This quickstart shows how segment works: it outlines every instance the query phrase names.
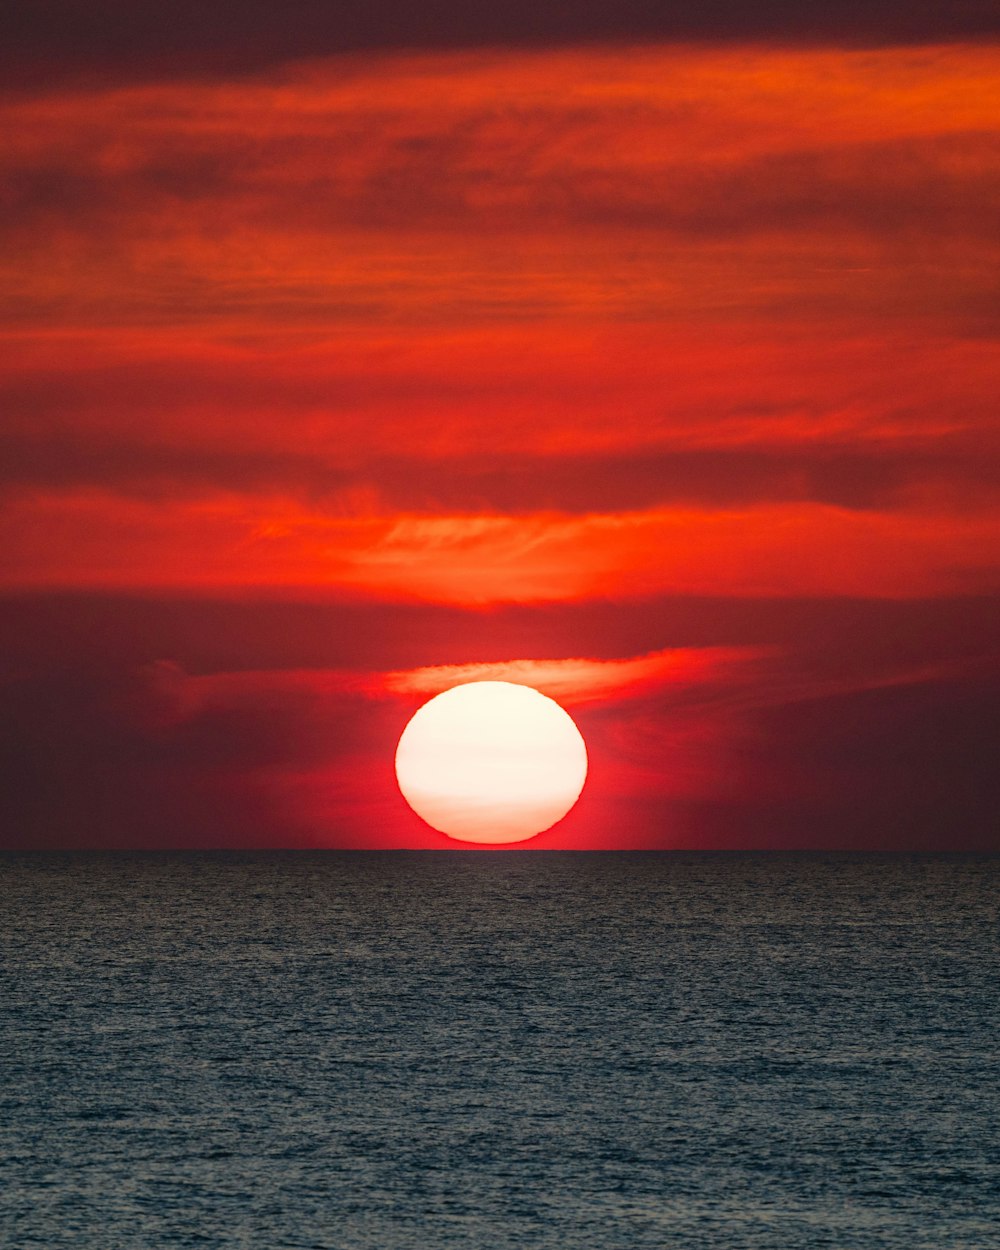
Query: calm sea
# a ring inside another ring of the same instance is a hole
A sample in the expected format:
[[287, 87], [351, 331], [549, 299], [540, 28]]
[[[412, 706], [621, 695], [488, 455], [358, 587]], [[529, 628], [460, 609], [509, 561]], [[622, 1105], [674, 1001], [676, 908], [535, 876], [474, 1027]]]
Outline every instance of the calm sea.
[[0, 1000], [0, 1243], [8, 1247], [168, 1250], [177, 1247], [437, 1249], [574, 1248], [987, 1250], [1000, 1245], [1000, 859], [980, 857], [500, 853], [0, 856], [3, 985]]

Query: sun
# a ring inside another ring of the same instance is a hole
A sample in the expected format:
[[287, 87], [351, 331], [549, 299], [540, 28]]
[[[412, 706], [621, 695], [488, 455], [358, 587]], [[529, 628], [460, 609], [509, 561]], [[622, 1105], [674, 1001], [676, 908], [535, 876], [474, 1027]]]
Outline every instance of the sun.
[[432, 698], [415, 713], [401, 735], [395, 758], [396, 776], [402, 794], [414, 811], [435, 829], [459, 841], [486, 844], [507, 844], [528, 840], [561, 820], [577, 801], [586, 779], [588, 763], [585, 743], [574, 721], [558, 703], [531, 687], [503, 681], [479, 681], [456, 686]]

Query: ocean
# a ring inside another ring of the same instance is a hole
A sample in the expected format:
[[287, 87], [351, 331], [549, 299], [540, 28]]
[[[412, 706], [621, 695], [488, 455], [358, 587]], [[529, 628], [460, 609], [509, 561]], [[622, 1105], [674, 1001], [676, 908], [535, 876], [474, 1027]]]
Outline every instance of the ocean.
[[53, 854], [0, 856], [0, 1243], [9, 1248], [130, 1250], [236, 1246], [248, 1250], [527, 1250], [625, 1250], [989, 1250], [1000, 1245], [1000, 857], [915, 855], [468, 852], [437, 853]]

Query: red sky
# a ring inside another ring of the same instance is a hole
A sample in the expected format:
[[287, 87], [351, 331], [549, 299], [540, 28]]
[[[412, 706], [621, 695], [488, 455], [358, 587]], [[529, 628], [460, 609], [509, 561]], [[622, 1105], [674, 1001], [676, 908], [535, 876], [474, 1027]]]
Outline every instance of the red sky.
[[917, 19], [899, 5], [835, 5], [811, 26], [782, 5], [717, 4], [686, 27], [629, 2], [614, 20], [587, 4], [549, 28], [512, 2], [477, 20], [432, 8], [422, 29], [387, 1], [346, 27], [307, 3], [294, 36], [254, 3], [223, 5], [229, 21], [202, 31], [183, 5], [170, 36], [142, 9], [103, 43], [90, 25], [22, 23], [14, 87], [0, 97], [1, 128], [0, 576], [1, 844], [11, 846], [444, 846], [404, 806], [390, 775], [396, 737], [421, 698], [477, 674], [527, 681], [571, 707], [590, 746], [592, 775], [577, 810], [531, 847], [995, 847], [1000, 811], [996, 778], [1000, 511], [997, 322], [1000, 56], [995, 32], [974, 4]]

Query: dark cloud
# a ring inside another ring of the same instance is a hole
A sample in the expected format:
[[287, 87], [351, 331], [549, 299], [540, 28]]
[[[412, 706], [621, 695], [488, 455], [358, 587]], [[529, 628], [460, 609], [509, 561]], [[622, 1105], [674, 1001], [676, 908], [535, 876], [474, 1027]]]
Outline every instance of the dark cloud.
[[490, 4], [470, 4], [463, 0], [370, 0], [366, 4], [310, 0], [277, 6], [265, 0], [223, 0], [211, 5], [184, 0], [168, 5], [135, 4], [125, 0], [34, 0], [7, 12], [0, 68], [8, 82], [30, 83], [60, 77], [91, 75], [127, 79], [145, 75], [195, 75], [204, 73], [256, 71], [293, 58], [393, 48], [450, 48], [495, 45], [523, 46], [595, 41], [770, 39], [867, 44], [980, 37], [1000, 32], [1000, 14], [990, 0], [908, 3], [903, 0], [836, 0], [819, 6], [794, 0], [706, 0], [696, 4], [674, 0], [575, 0], [571, 3], [538, 4], [525, 0], [497, 0]]
[[916, 492], [962, 506], [981, 506], [1000, 500], [1000, 487], [990, 458], [974, 445], [961, 448], [962, 440], [930, 440], [922, 447], [875, 445], [868, 449], [817, 440], [798, 449], [757, 447], [550, 456], [497, 454], [460, 457], [347, 457], [279, 451], [160, 446], [90, 437], [81, 432], [32, 437], [0, 434], [0, 489], [92, 487], [147, 500], [179, 500], [217, 491], [276, 493], [337, 511], [345, 492], [366, 492], [389, 512], [458, 515], [623, 512], [673, 504], [727, 507], [805, 500], [850, 509], [890, 509]]
[[1000, 845], [1000, 789], [996, 765], [996, 745], [1000, 738], [1000, 675], [995, 664], [991, 672], [963, 680], [931, 681], [791, 703], [755, 717], [753, 742], [741, 763], [747, 776], [770, 776], [770, 794], [732, 794], [727, 811], [694, 813], [694, 825], [712, 831], [713, 842], [725, 844], [737, 827], [756, 845], [785, 849], [816, 847], [861, 850], [951, 851], [996, 851]]
[[422, 137], [419, 122], [368, 106], [358, 117], [330, 115], [313, 134], [255, 138], [241, 131], [241, 119], [220, 119], [218, 132], [199, 136], [189, 118], [151, 139], [132, 135], [136, 150], [124, 168], [108, 169], [121, 140], [113, 125], [76, 135], [77, 147], [9, 163], [0, 200], [0, 228], [22, 245], [59, 237], [121, 241], [169, 235], [176, 215], [197, 212], [206, 237], [223, 221], [227, 227], [260, 230], [473, 231], [502, 236], [530, 227], [624, 230], [702, 241], [746, 239], [770, 231], [829, 231], [875, 238], [900, 235], [991, 242], [995, 237], [994, 205], [1000, 193], [1000, 144], [994, 134], [976, 129], [944, 135], [920, 134], [875, 141], [802, 137], [799, 150], [709, 160], [695, 151], [672, 152], [667, 141], [676, 122], [667, 106], [652, 110], [644, 123], [661, 131], [666, 151], [654, 166], [603, 155], [593, 166], [560, 163], [553, 153], [562, 138], [607, 130], [616, 120], [625, 135], [633, 118], [609, 105], [598, 111], [565, 108], [548, 113], [513, 107], [504, 111], [515, 137], [498, 140], [492, 101], [457, 119], [435, 117]]
[[138, 670], [167, 658], [190, 673], [307, 668], [377, 670], [524, 658], [594, 657], [609, 658], [646, 654], [666, 647], [715, 646], [777, 646], [808, 654], [814, 670], [831, 676], [846, 665], [854, 675], [968, 660], [995, 652], [1000, 631], [1000, 598], [980, 597], [918, 600], [784, 599], [738, 599], [684, 596], [626, 601], [507, 607], [473, 610], [418, 603], [384, 604], [341, 597], [301, 602], [245, 595], [227, 598], [67, 593], [0, 597], [0, 654], [5, 674], [34, 674], [65, 664], [88, 672]]
[[391, 782], [391, 750], [404, 722], [401, 711], [378, 706], [367, 710], [358, 696], [294, 686], [268, 687], [209, 698], [175, 661], [130, 667], [117, 662], [64, 663], [0, 684], [0, 849], [67, 847], [147, 849], [276, 846], [365, 842], [366, 818], [347, 824], [324, 823], [294, 794], [300, 778], [336, 798], [336, 772], [345, 754], [364, 755], [367, 762], [360, 798], [370, 797], [375, 806]]

